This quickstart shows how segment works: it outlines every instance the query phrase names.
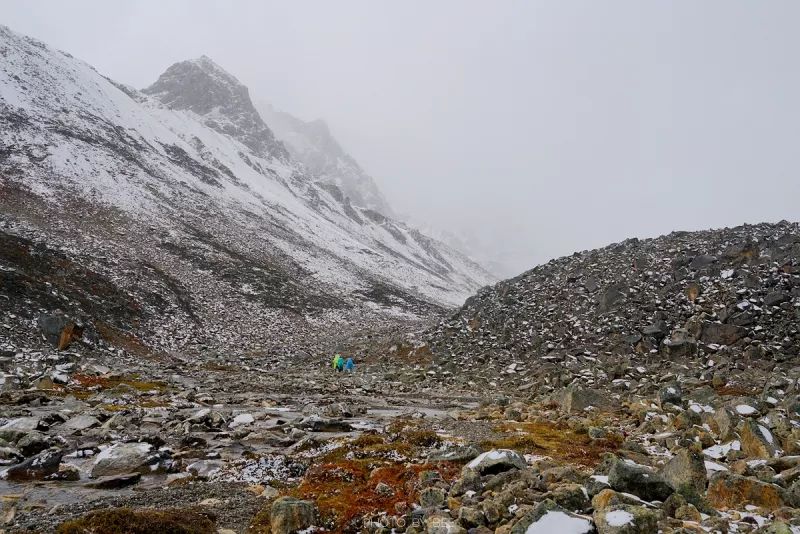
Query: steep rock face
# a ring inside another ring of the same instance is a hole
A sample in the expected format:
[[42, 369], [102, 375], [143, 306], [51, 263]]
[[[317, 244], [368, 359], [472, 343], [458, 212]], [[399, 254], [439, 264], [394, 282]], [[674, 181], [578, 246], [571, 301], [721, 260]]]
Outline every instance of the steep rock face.
[[563, 362], [590, 365], [599, 358], [626, 362], [693, 356], [744, 358], [750, 361], [783, 359], [800, 355], [800, 330], [796, 327], [800, 314], [800, 228], [797, 223], [784, 222], [696, 232], [677, 232], [653, 239], [631, 239], [597, 250], [579, 252], [537, 267], [517, 277], [485, 289], [469, 299], [459, 312], [428, 334], [433, 350], [442, 360], [500, 367], [515, 363], [532, 371], [539, 366]]
[[393, 211], [371, 176], [362, 169], [355, 159], [345, 152], [331, 133], [326, 123], [321, 120], [305, 122], [285, 112], [278, 111], [268, 104], [262, 104], [260, 109], [266, 121], [274, 130], [277, 136], [283, 141], [294, 158], [303, 163], [310, 173], [318, 180], [324, 183], [334, 185], [356, 205], [376, 211], [386, 216], [393, 217]]
[[[118, 330], [150, 336], [147, 342], [173, 350], [190, 345], [240, 350], [249, 343], [292, 344], [309, 320], [360, 322], [387, 316], [426, 317], [457, 304], [492, 278], [464, 256], [370, 210], [352, 204], [334, 185], [317, 184], [285, 151], [253, 109], [245, 87], [206, 59], [180, 63], [144, 93], [108, 80], [84, 62], [0, 26], [0, 239], [15, 245], [1, 252], [2, 268], [20, 293], [19, 300], [0, 300], [12, 310], [27, 302], [31, 308], [14, 312], [22, 323], [14, 328], [21, 340], [37, 313], [62, 308], [78, 316], [99, 314], [104, 291], [123, 302], [129, 294], [134, 316], [105, 317], [105, 322]], [[103, 279], [103, 287], [80, 283], [80, 277], [63, 279], [57, 267], [42, 273], [40, 266], [63, 263], [72, 271]], [[63, 294], [54, 300], [46, 288], [57, 282]], [[43, 263], [30, 260], [37, 253], [48, 259]]]
[[262, 157], [272, 156], [282, 160], [288, 160], [288, 153], [259, 115], [250, 98], [248, 89], [232, 76], [205, 55], [197, 59], [185, 61], [174, 64], [167, 69], [154, 84], [141, 92], [155, 97], [171, 109], [191, 111], [201, 116], [205, 125], [240, 141], [258, 155]]

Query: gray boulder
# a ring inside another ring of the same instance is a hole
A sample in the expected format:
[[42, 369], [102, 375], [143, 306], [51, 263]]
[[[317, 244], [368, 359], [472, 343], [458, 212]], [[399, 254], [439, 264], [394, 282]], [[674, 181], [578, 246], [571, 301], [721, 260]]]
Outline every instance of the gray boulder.
[[103, 476], [124, 474], [146, 470], [153, 459], [152, 446], [147, 443], [119, 443], [102, 451], [96, 458], [91, 471], [91, 478], [97, 478]]
[[608, 479], [609, 484], [614, 490], [633, 494], [647, 501], [663, 501], [673, 493], [673, 489], [662, 476], [652, 469], [648, 467], [623, 461], [618, 459], [612, 466], [609, 472]]
[[483, 475], [494, 474], [513, 469], [526, 469], [527, 463], [523, 457], [518, 453], [512, 450], [506, 449], [495, 449], [481, 454], [468, 463], [463, 470], [471, 470]]
[[300, 530], [307, 529], [315, 524], [317, 520], [317, 510], [312, 502], [288, 497], [282, 497], [273, 502], [270, 511], [271, 534], [290, 534]]

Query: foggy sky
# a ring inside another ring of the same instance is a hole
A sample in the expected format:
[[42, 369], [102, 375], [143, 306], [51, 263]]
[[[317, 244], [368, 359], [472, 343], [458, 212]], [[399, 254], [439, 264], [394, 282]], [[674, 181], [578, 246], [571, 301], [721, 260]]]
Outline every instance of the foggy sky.
[[194, 1], [80, 2], [2, 0], [0, 23], [74, 54], [113, 79], [141, 88], [150, 84], [173, 62], [206, 54], [250, 87], [252, 95], [306, 120], [324, 118], [342, 144], [377, 181], [396, 210], [444, 229], [470, 232], [517, 273], [550, 258], [636, 236], [654, 236], [674, 230], [729, 226], [750, 222], [800, 219], [800, 31], [800, 3], [792, 1], [602, 1], [496, 2], [436, 1], [202, 2]]

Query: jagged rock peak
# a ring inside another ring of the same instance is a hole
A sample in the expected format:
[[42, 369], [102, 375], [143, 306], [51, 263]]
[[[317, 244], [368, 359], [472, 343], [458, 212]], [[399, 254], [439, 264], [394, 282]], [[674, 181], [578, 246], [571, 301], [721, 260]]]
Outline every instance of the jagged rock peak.
[[205, 117], [205, 125], [239, 140], [258, 155], [266, 157], [270, 156], [287, 161], [289, 155], [282, 143], [277, 140], [254, 106], [247, 87], [208, 57], [204, 55], [198, 58], [173, 64], [149, 87], [142, 91], [153, 96], [172, 109], [191, 111]]
[[332, 133], [327, 123], [321, 119], [306, 122], [288, 113], [276, 110], [271, 104], [260, 102], [259, 108], [264, 118], [278, 137], [285, 145], [294, 159], [303, 163], [307, 170], [320, 182], [329, 186], [334, 186], [353, 201], [355, 205], [376, 211], [388, 217], [395, 217], [394, 211], [373, 179], [358, 163], [353, 157], [344, 150]]

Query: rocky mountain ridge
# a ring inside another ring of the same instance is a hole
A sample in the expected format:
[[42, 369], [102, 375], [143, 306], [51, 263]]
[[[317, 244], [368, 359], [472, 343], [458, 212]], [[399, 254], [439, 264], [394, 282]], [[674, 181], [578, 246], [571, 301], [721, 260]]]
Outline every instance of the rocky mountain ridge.
[[[416, 320], [455, 305], [492, 277], [460, 253], [370, 209], [355, 205], [333, 184], [318, 184], [289, 154], [257, 113], [244, 86], [206, 57], [173, 65], [143, 93], [107, 79], [87, 64], [34, 40], [0, 27], [0, 206], [4, 238], [18, 245], [0, 251], [4, 273], [27, 280], [21, 288], [58, 286], [65, 290], [60, 307], [74, 316], [92, 316], [88, 303], [103, 297], [92, 287], [38, 275], [30, 256], [38, 252], [54, 263], [68, 262], [107, 280], [121, 300], [129, 299], [138, 317], [93, 317], [164, 350], [196, 347], [243, 351], [249, 346], [292, 346], [296, 337], [285, 332], [317, 331], [316, 324], [360, 324], [400, 317]], [[23, 305], [3, 299], [0, 303], [13, 309], [13, 338], [21, 341], [40, 313], [53, 313], [52, 302], [36, 298]]]

